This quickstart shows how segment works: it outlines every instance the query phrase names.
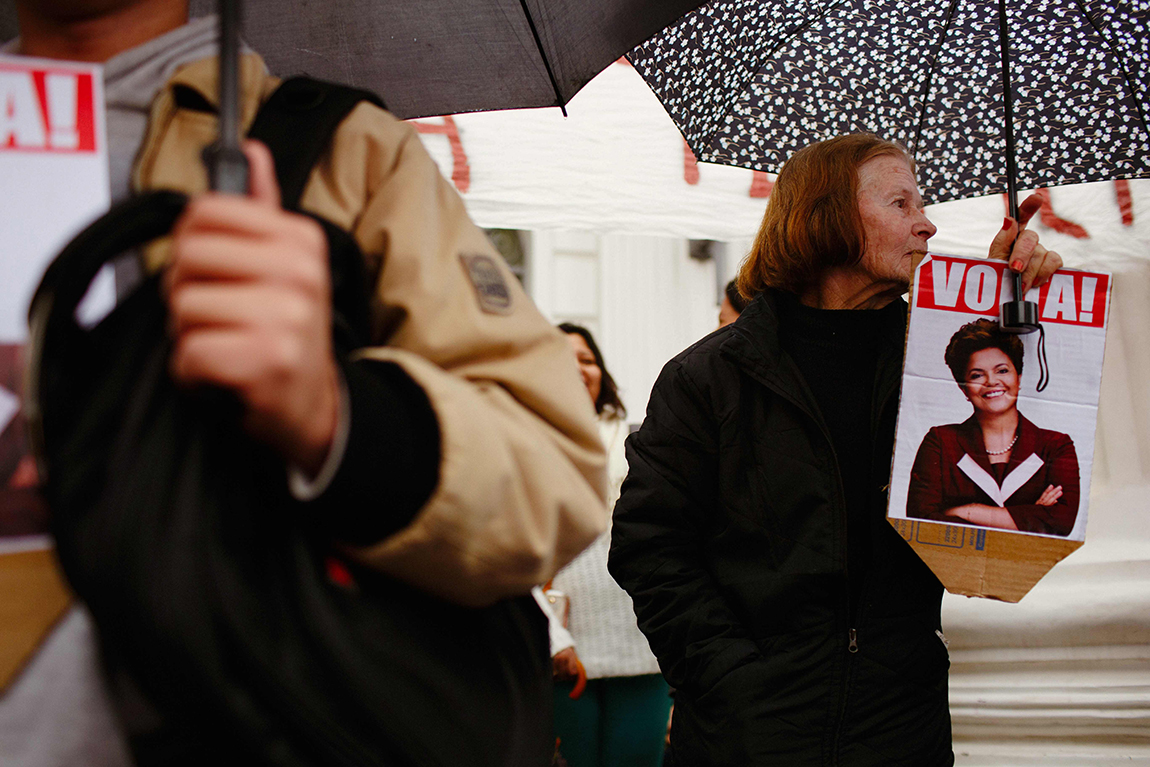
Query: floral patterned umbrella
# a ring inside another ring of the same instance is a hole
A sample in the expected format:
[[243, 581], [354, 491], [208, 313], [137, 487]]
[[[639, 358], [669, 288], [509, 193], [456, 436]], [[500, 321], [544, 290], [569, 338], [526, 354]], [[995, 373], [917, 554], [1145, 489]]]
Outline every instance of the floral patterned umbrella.
[[1028, 188], [1150, 175], [1150, 0], [1008, 0], [888, 0], [714, 0], [634, 50], [628, 57], [667, 108], [699, 160], [775, 172], [797, 148], [845, 132], [869, 131], [907, 145], [916, 160], [925, 200], [934, 202]]

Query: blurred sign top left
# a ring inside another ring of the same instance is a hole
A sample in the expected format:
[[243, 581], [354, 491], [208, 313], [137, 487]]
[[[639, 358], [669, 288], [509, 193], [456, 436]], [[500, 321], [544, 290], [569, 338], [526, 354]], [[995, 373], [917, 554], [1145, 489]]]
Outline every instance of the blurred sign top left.
[[59, 249], [84, 226], [106, 210], [110, 204], [102, 71], [99, 65], [0, 55], [0, 196], [5, 202], [0, 208], [0, 343], [22, 343], [25, 337], [27, 304], [47, 264]]
[[27, 330], [27, 309], [32, 295], [51, 259], [77, 232], [108, 209], [110, 199], [102, 68], [98, 65], [0, 55], [0, 201], [0, 349], [0, 554], [44, 546], [45, 511], [36, 489], [35, 467], [28, 456], [22, 420], [22, 367]]
[[95, 79], [90, 71], [56, 67], [24, 66], [4, 64], [0, 66], [0, 102], [4, 107], [0, 112], [0, 149], [7, 151], [96, 152], [95, 107]]

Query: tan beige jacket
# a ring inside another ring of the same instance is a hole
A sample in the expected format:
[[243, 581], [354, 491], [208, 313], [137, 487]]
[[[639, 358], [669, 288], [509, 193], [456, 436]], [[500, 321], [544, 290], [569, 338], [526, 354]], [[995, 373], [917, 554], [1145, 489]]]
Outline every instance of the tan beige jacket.
[[[411, 126], [368, 103], [359, 104], [338, 129], [330, 151], [311, 174], [300, 206], [347, 229], [355, 236], [375, 274], [374, 333], [380, 345], [360, 350], [359, 356], [398, 363], [425, 391], [437, 416], [442, 437], [438, 487], [411, 525], [376, 545], [350, 552], [356, 559], [447, 599], [474, 606], [528, 591], [572, 559], [605, 528], [605, 459], [592, 409], [565, 340], [535, 308], [480, 229], [471, 222], [457, 193], [438, 171]], [[154, 100], [148, 131], [132, 174], [135, 191], [167, 188], [195, 194], [208, 187], [199, 152], [216, 137], [215, 115], [176, 108], [173, 87], [187, 85], [215, 104], [215, 59], [197, 62], [179, 71]], [[492, 256], [512, 297], [507, 308], [482, 302], [464, 259], [476, 255]], [[244, 128], [280, 81], [267, 75], [262, 61], [252, 54], [241, 62]], [[379, 487], [378, 503], [386, 507], [389, 488]], [[150, 250], [153, 266], [163, 259], [163, 248]]]

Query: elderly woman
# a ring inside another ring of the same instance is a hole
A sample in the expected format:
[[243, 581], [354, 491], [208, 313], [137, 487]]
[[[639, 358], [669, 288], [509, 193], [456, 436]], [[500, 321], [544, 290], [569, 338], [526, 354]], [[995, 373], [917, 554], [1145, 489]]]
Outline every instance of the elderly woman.
[[[609, 570], [632, 596], [639, 622], [677, 695], [670, 744], [674, 763], [699, 767], [710, 765], [911, 765], [929, 767], [953, 764], [947, 694], [948, 656], [940, 628], [941, 584], [884, 518], [897, 408], [906, 314], [901, 295], [908, 289], [913, 255], [924, 252], [935, 228], [925, 216], [912, 163], [901, 147], [869, 135], [848, 135], [807, 147], [787, 162], [778, 178], [756, 240], [739, 276], [740, 290], [753, 300], [737, 321], [707, 337], [667, 363], [655, 385], [642, 429], [628, 441], [629, 475], [614, 513]], [[1009, 260], [1027, 286], [1045, 281], [1062, 261], [1020, 228], [1039, 206], [1034, 197], [1023, 204], [1019, 222], [1008, 218], [990, 246], [990, 257]]]
[[920, 445], [912, 470], [907, 505], [908, 517], [972, 524], [985, 527], [1068, 536], [1073, 529], [1079, 506], [1079, 468], [1073, 441], [1067, 434], [1039, 428], [1020, 414], [1017, 404], [1023, 365], [1023, 347], [1019, 336], [1003, 333], [994, 320], [980, 319], [962, 326], [952, 337], [943, 357], [960, 389], [973, 408], [973, 415], [962, 423], [932, 427]]

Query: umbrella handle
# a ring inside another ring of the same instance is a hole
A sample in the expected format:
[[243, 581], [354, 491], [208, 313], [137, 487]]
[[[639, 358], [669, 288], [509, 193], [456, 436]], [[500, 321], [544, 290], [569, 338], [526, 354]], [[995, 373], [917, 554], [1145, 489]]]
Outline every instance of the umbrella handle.
[[219, 25], [219, 134], [217, 141], [204, 150], [203, 159], [207, 168], [212, 190], [245, 195], [248, 191], [248, 164], [240, 146], [239, 116], [240, 112], [239, 55], [240, 0], [218, 0]]
[[246, 156], [239, 147], [221, 147], [218, 142], [204, 148], [202, 158], [208, 171], [211, 190], [221, 192], [246, 195], [249, 189], [249, 168]]
[[1040, 329], [1037, 303], [1022, 298], [1022, 274], [1011, 271], [1014, 300], [1001, 304], [1000, 326], [1003, 331], [1018, 334], [1026, 334], [1034, 332]]

